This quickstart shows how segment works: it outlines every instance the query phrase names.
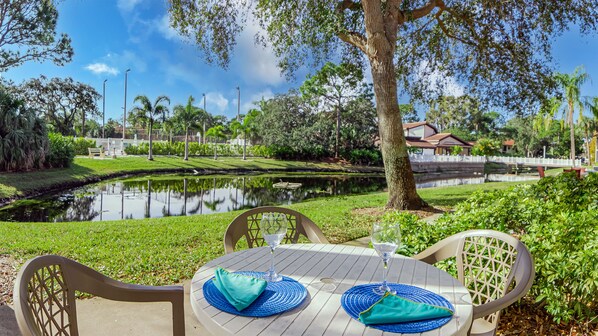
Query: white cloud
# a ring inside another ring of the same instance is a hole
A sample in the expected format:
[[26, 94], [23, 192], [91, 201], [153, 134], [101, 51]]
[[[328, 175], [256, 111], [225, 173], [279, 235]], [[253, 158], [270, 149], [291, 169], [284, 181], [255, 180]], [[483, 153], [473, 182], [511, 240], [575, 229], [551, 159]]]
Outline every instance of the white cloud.
[[102, 74], [108, 74], [114, 76], [118, 74], [119, 72], [116, 68], [108, 66], [107, 64], [101, 63], [93, 63], [88, 65], [84, 68], [94, 73], [99, 75]]
[[433, 69], [429, 68], [429, 62], [422, 62], [418, 68], [417, 79], [425, 83], [431, 91], [441, 92], [445, 95], [456, 96], [456, 97], [464, 95], [465, 89], [463, 85], [459, 84], [455, 78], [447, 75], [438, 69]]
[[144, 0], [117, 0], [117, 5], [120, 11], [124, 12], [128, 12], [132, 11], [135, 7], [143, 1]]
[[[206, 94], [206, 105], [207, 103], [206, 110], [213, 115], [225, 112], [229, 104], [229, 102], [221, 93], [217, 92], [211, 92]], [[213, 111], [212, 109], [212, 112], [210, 107], [214, 108], [213, 107], [213, 106], [216, 106], [217, 112]]]
[[[267, 100], [275, 96], [270, 88], [264, 90], [257, 93], [253, 94], [248, 98], [241, 97], [241, 100], [243, 103], [241, 107], [241, 114], [245, 114], [251, 109], [259, 107], [259, 103], [262, 99]], [[233, 103], [236, 104], [236, 98]]]
[[238, 44], [236, 52], [238, 57], [240, 70], [245, 80], [257, 83], [272, 85], [276, 85], [281, 83], [285, 80], [280, 70], [277, 65], [277, 61], [276, 57], [270, 48], [264, 48], [263, 46], [254, 43], [256, 34], [265, 35], [265, 31], [251, 18], [248, 18], [247, 25], [241, 34], [239, 35], [237, 40]]
[[160, 34], [165, 38], [169, 40], [178, 40], [181, 38], [180, 37], [176, 30], [170, 26], [170, 23], [169, 14], [165, 14], [162, 18], [156, 20], [155, 22], [155, 26]]

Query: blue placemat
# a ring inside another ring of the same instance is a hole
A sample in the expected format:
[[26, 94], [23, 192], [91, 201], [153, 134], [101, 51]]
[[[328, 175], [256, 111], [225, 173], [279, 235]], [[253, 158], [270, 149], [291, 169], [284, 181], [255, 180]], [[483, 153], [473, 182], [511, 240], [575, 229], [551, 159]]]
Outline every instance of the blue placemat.
[[[307, 290], [302, 284], [291, 278], [283, 276], [283, 280], [275, 283], [269, 282], [265, 290], [251, 305], [239, 312], [233, 307], [221, 293], [214, 284], [212, 278], [204, 283], [203, 288], [204, 298], [213, 306], [223, 311], [237, 315], [255, 317], [265, 317], [281, 313], [298, 307], [305, 299], [307, 295]], [[264, 273], [262, 272], [240, 271], [235, 273], [256, 277], [262, 277]]]
[[[370, 307], [382, 297], [373, 292], [373, 289], [379, 287], [382, 283], [374, 283], [355, 286], [346, 291], [342, 296], [341, 301], [342, 306], [351, 317], [358, 320], [359, 314]], [[440, 295], [418, 287], [403, 284], [389, 283], [389, 287], [396, 291], [398, 296], [417, 302], [440, 306], [455, 310], [451, 303]], [[389, 332], [402, 333], [420, 333], [438, 328], [450, 321], [452, 317], [446, 317], [435, 319], [418, 321], [401, 323], [369, 325], [370, 327]]]

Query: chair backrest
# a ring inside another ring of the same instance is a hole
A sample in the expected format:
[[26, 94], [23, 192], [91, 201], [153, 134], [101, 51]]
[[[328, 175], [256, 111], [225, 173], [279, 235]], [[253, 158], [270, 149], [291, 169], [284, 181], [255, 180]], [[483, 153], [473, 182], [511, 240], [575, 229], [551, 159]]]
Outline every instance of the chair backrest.
[[452, 256], [456, 257], [458, 273], [458, 278], [470, 291], [474, 307], [473, 312], [473, 319], [483, 318], [495, 328], [500, 316], [500, 310], [508, 306], [523, 297], [528, 291], [532, 285], [535, 273], [533, 259], [526, 246], [516, 238], [501, 232], [490, 230], [471, 230], [456, 234], [441, 241], [414, 257], [425, 262], [434, 263]]
[[75, 292], [79, 291], [117, 301], [150, 302], [167, 301], [173, 304], [173, 329], [174, 335], [185, 335], [183, 303], [184, 293], [182, 286], [165, 286], [159, 287], [125, 284], [107, 277], [92, 269], [64, 257], [53, 255], [46, 255], [31, 259], [24, 264], [18, 274], [15, 284], [14, 294], [15, 313], [20, 330], [23, 335], [47, 336], [78, 335], [78, 331]]
[[306, 237], [313, 243], [329, 243], [317, 225], [306, 216], [296, 211], [286, 208], [271, 206], [264, 206], [251, 209], [241, 214], [234, 219], [228, 227], [225, 233], [224, 240], [224, 248], [226, 253], [232, 253], [241, 237], [245, 237], [249, 248], [263, 246], [266, 244], [260, 233], [260, 223], [264, 213], [281, 213], [286, 215], [289, 225], [286, 235], [282, 243], [297, 243], [301, 234]]

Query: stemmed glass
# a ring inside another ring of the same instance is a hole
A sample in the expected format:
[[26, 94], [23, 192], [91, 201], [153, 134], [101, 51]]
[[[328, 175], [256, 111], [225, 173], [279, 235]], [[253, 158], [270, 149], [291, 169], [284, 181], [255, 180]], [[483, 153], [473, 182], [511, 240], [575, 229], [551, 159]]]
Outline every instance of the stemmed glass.
[[375, 250], [382, 259], [384, 265], [383, 272], [383, 280], [382, 285], [372, 291], [379, 295], [383, 295], [387, 292], [394, 294], [397, 293], [389, 287], [387, 283], [388, 267], [392, 257], [395, 253], [399, 246], [401, 238], [400, 225], [398, 222], [377, 222], [373, 224], [371, 240]]
[[288, 221], [286, 215], [282, 213], [263, 213], [260, 224], [260, 228], [262, 236], [267, 244], [269, 245], [271, 253], [271, 262], [269, 270], [264, 275], [264, 280], [271, 282], [278, 282], [282, 280], [282, 276], [276, 273], [274, 266], [274, 250], [280, 243], [285, 236], [287, 231]]

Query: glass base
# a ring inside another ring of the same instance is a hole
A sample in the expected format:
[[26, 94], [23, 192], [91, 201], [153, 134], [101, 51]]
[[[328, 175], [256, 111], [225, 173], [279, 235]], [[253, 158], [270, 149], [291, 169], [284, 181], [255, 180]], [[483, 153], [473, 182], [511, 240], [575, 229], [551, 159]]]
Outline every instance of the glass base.
[[378, 287], [373, 289], [372, 291], [376, 294], [382, 296], [386, 294], [388, 292], [391, 294], [396, 294], [396, 291], [387, 286], [382, 285]]
[[265, 281], [270, 282], [279, 282], [283, 280], [282, 276], [278, 274], [274, 271], [268, 271], [264, 274], [263, 278]]

